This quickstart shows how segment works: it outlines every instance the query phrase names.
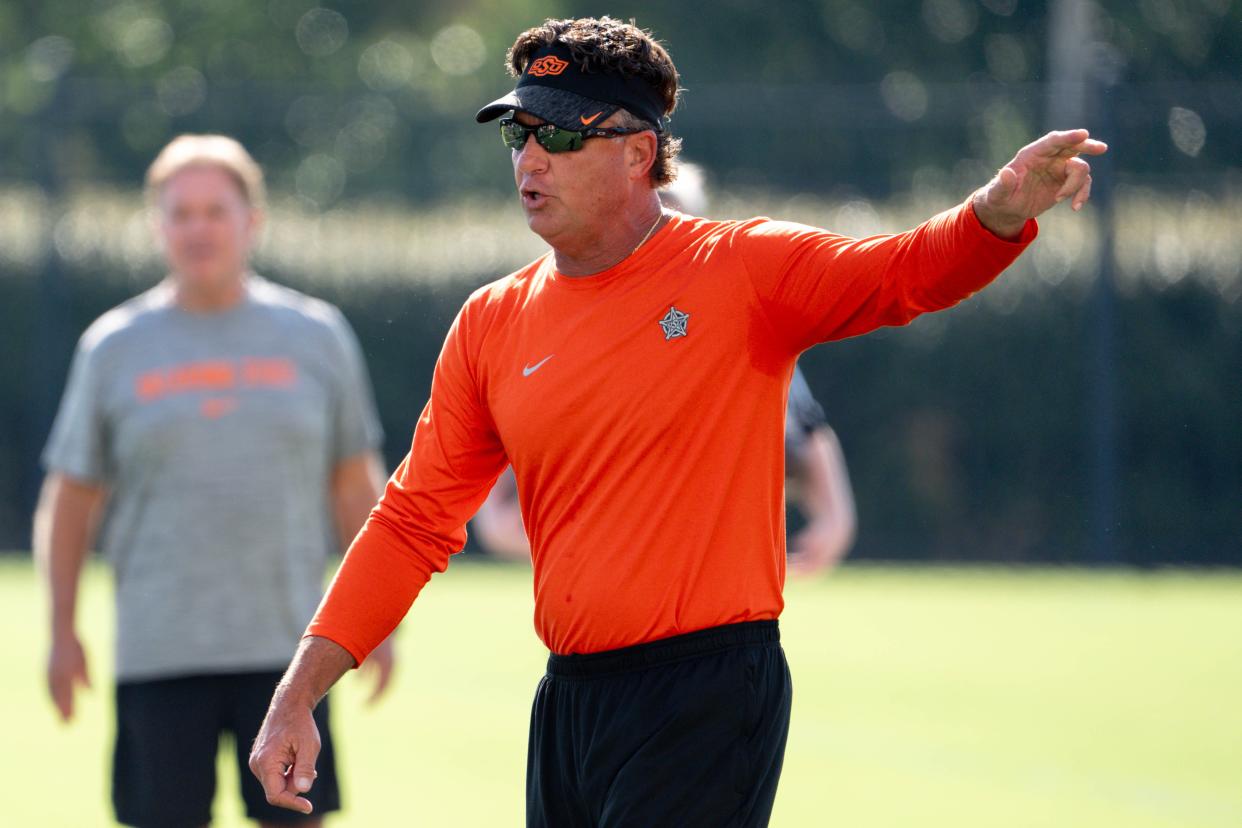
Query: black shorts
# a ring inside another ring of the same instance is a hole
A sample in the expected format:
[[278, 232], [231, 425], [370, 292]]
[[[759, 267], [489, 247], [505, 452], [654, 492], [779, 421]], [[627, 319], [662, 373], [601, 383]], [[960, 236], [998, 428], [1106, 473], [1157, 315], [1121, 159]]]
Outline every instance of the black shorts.
[[[195, 828], [209, 823], [216, 784], [216, 766], [221, 733], [229, 732], [233, 737], [246, 813], [251, 819], [292, 824], [309, 820], [304, 815], [268, 804], [261, 785], [248, 768], [248, 755], [282, 673], [262, 672], [188, 676], [168, 679], [119, 683], [116, 689], [117, 735], [114, 755], [112, 796], [118, 822], [144, 828]], [[328, 702], [326, 698], [313, 713], [323, 744], [316, 767], [319, 774], [308, 797], [314, 805], [314, 819], [340, 807], [331, 736], [328, 727]]]
[[768, 824], [781, 769], [790, 718], [792, 685], [775, 620], [723, 626], [627, 648], [583, 656], [551, 656], [533, 705], [527, 768], [527, 828], [611, 828], [676, 825], [680, 828], [747, 828]]

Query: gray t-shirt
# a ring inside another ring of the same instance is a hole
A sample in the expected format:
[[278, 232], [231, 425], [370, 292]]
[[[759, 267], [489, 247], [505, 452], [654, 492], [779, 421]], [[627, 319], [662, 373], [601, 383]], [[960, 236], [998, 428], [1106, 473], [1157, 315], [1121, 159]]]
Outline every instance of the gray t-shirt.
[[48, 470], [108, 486], [111, 495], [100, 547], [115, 569], [117, 613], [117, 677], [129, 680], [191, 674], [280, 668], [287, 664], [319, 601], [328, 554], [338, 548], [329, 494], [330, 475], [338, 462], [379, 446], [381, 434], [360, 348], [347, 322], [335, 307], [252, 275], [243, 302], [225, 312], [200, 314], [178, 308], [164, 283], [104, 314], [82, 335], [43, 461]]

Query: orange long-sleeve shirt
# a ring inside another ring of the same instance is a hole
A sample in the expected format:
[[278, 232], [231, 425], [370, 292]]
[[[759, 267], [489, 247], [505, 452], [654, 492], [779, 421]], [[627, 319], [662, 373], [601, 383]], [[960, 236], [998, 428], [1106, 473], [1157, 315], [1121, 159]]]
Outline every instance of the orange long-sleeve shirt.
[[330, 638], [361, 661], [399, 622], [422, 587], [465, 543], [465, 526], [507, 463], [512, 463], [533, 558], [536, 630], [548, 647], [558, 654], [597, 652], [732, 622], [775, 618], [781, 613], [784, 575], [783, 424], [787, 387], [796, 357], [813, 344], [906, 323], [921, 313], [949, 307], [989, 283], [1037, 234], [1033, 220], [1014, 244], [996, 238], [965, 204], [902, 234], [855, 240], [801, 225], [767, 220], [709, 221], [678, 214], [633, 255], [598, 275], [574, 278], [557, 273], [550, 255], [472, 294], [447, 335], [411, 448], [353, 545], [306, 634]]

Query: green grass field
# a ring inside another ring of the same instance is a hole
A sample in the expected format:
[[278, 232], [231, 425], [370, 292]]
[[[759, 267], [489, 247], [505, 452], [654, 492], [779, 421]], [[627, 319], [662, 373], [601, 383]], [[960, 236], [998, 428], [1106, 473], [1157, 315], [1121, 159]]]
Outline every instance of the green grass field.
[[[919, 570], [853, 566], [826, 580], [791, 584], [781, 628], [796, 684], [792, 730], [773, 826], [889, 826], [1077, 826], [1133, 828], [1234, 828], [1242, 824], [1242, 576], [983, 570]], [[394, 689], [380, 705], [368, 709], [359, 678], [349, 675], [336, 695], [335, 720], [340, 740], [347, 810], [333, 826], [521, 826], [527, 714], [545, 654], [531, 627], [530, 579], [521, 568], [461, 563], [432, 581], [407, 620], [399, 641], [401, 661]], [[42, 691], [45, 605], [28, 562], [0, 558], [0, 626], [5, 654], [0, 706], [6, 713], [0, 767], [4, 790], [0, 824], [25, 828], [111, 826], [106, 794], [111, 720], [109, 665], [112, 617], [107, 573], [93, 568], [84, 586], [83, 623], [96, 683], [71, 726], [59, 725]], [[242, 825], [231, 768], [222, 775], [216, 825]]]

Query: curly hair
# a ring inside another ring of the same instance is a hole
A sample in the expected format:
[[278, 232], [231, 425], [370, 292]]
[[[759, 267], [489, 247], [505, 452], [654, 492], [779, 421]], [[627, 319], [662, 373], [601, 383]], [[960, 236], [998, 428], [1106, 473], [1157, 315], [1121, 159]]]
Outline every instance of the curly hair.
[[[680, 78], [669, 54], [651, 33], [639, 28], [633, 21], [627, 23], [604, 15], [600, 18], [548, 20], [521, 33], [506, 55], [507, 70], [514, 77], [519, 77], [526, 69], [535, 51], [558, 42], [568, 48], [573, 59], [583, 71], [616, 73], [626, 77], [639, 77], [658, 90], [662, 98], [665, 116], [671, 115], [676, 107], [680, 91]], [[665, 186], [676, 178], [675, 160], [681, 149], [681, 140], [659, 126], [640, 118], [627, 110], [622, 110], [622, 127], [655, 130], [658, 140], [656, 157], [650, 171], [651, 182], [657, 187]]]

